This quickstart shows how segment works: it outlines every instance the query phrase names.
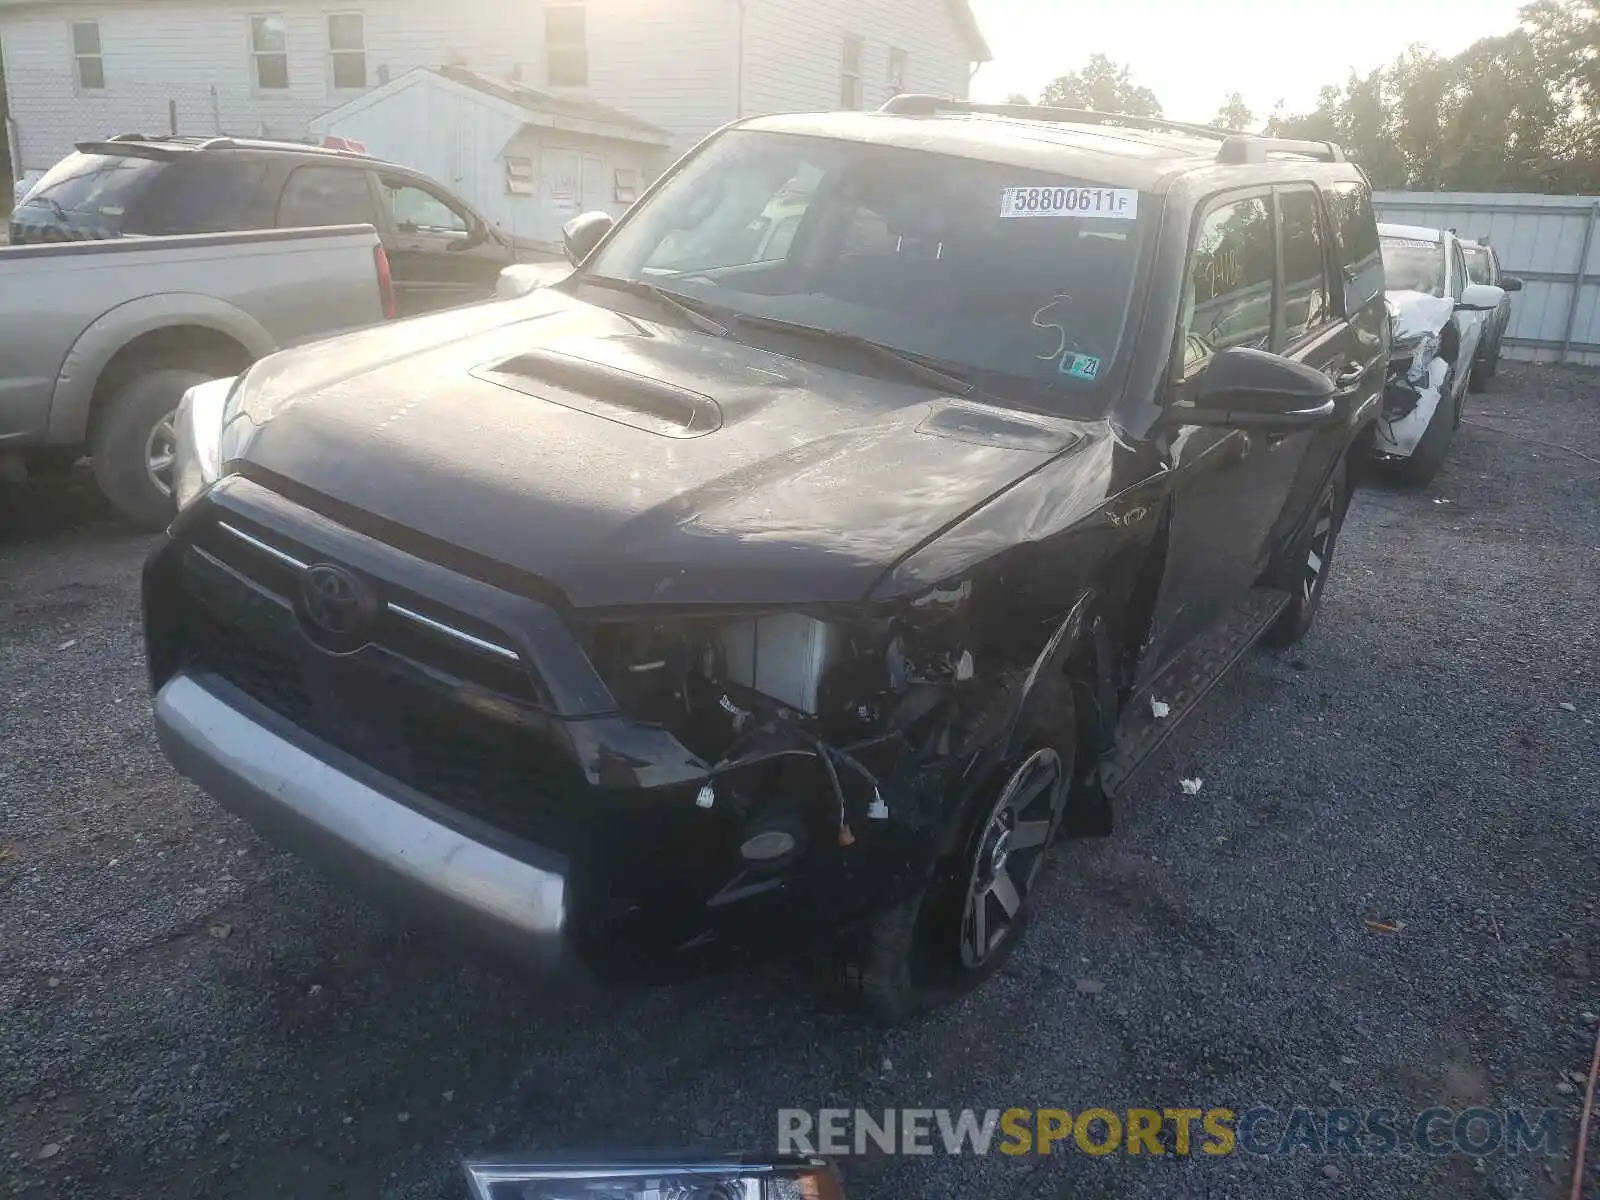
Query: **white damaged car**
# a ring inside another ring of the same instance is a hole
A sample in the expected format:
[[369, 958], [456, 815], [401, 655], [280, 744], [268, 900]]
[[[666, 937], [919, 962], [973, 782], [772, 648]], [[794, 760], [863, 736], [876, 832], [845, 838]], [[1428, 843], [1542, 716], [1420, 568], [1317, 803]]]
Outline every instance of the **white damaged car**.
[[1385, 274], [1392, 343], [1383, 411], [1375, 426], [1374, 447], [1380, 461], [1391, 463], [1404, 478], [1419, 483], [1430, 481], [1442, 466], [1462, 412], [1478, 345], [1489, 316], [1496, 311], [1504, 294], [1501, 288], [1470, 281], [1460, 240], [1449, 230], [1379, 223], [1378, 230]]

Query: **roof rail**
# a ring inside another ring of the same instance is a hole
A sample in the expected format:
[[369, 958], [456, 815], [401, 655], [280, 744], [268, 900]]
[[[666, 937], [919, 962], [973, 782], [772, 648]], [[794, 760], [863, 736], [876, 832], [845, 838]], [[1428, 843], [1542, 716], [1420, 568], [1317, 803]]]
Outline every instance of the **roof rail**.
[[1212, 140], [1221, 140], [1230, 136], [1229, 131], [1154, 117], [1030, 104], [986, 103], [922, 94], [906, 93], [891, 98], [878, 110], [885, 113], [908, 116], [932, 116], [942, 113], [970, 113], [1069, 123], [1112, 125], [1182, 133]]
[[888, 100], [879, 111], [902, 116], [933, 116], [942, 113], [973, 113], [1036, 120], [1129, 127], [1160, 132], [1173, 132], [1220, 142], [1216, 157], [1217, 162], [1239, 164], [1264, 161], [1273, 154], [1288, 154], [1335, 162], [1346, 161], [1342, 149], [1333, 143], [1274, 138], [1175, 121], [1165, 118], [1027, 104], [993, 104], [920, 94], [901, 94]]
[[1277, 138], [1250, 134], [1235, 133], [1226, 136], [1217, 154], [1218, 163], [1241, 164], [1261, 162], [1273, 155], [1290, 155], [1330, 162], [1347, 162], [1343, 149], [1331, 142]]

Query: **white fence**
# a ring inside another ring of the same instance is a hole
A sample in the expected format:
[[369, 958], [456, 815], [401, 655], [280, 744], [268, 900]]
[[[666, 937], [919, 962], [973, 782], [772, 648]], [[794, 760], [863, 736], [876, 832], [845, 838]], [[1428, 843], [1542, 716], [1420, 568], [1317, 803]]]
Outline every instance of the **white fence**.
[[1512, 296], [1512, 318], [1503, 342], [1507, 358], [1600, 365], [1600, 197], [1521, 194], [1376, 192], [1373, 201], [1380, 221], [1453, 229], [1464, 238], [1490, 237], [1505, 271], [1524, 280], [1524, 290]]

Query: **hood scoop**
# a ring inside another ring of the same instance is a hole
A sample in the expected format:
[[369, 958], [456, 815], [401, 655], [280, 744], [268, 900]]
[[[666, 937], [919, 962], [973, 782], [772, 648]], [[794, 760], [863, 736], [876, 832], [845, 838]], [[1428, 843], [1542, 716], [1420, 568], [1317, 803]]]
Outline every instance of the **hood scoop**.
[[539, 348], [470, 371], [474, 377], [544, 401], [653, 434], [680, 439], [703, 436], [722, 427], [722, 411], [714, 400], [706, 395], [610, 364]]
[[1033, 416], [972, 401], [945, 402], [933, 409], [917, 427], [917, 433], [976, 445], [1054, 455], [1069, 449], [1081, 439], [1080, 435], [1060, 421], [1041, 415]]

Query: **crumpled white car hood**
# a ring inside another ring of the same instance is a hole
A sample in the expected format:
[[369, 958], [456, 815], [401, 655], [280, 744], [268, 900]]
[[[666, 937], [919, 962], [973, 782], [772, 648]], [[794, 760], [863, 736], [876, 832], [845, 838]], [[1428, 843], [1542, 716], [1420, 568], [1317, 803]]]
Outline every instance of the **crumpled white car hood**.
[[1455, 305], [1451, 299], [1413, 290], [1391, 290], [1385, 293], [1386, 305], [1391, 319], [1395, 340], [1410, 339], [1424, 334], [1441, 332], [1453, 313]]

